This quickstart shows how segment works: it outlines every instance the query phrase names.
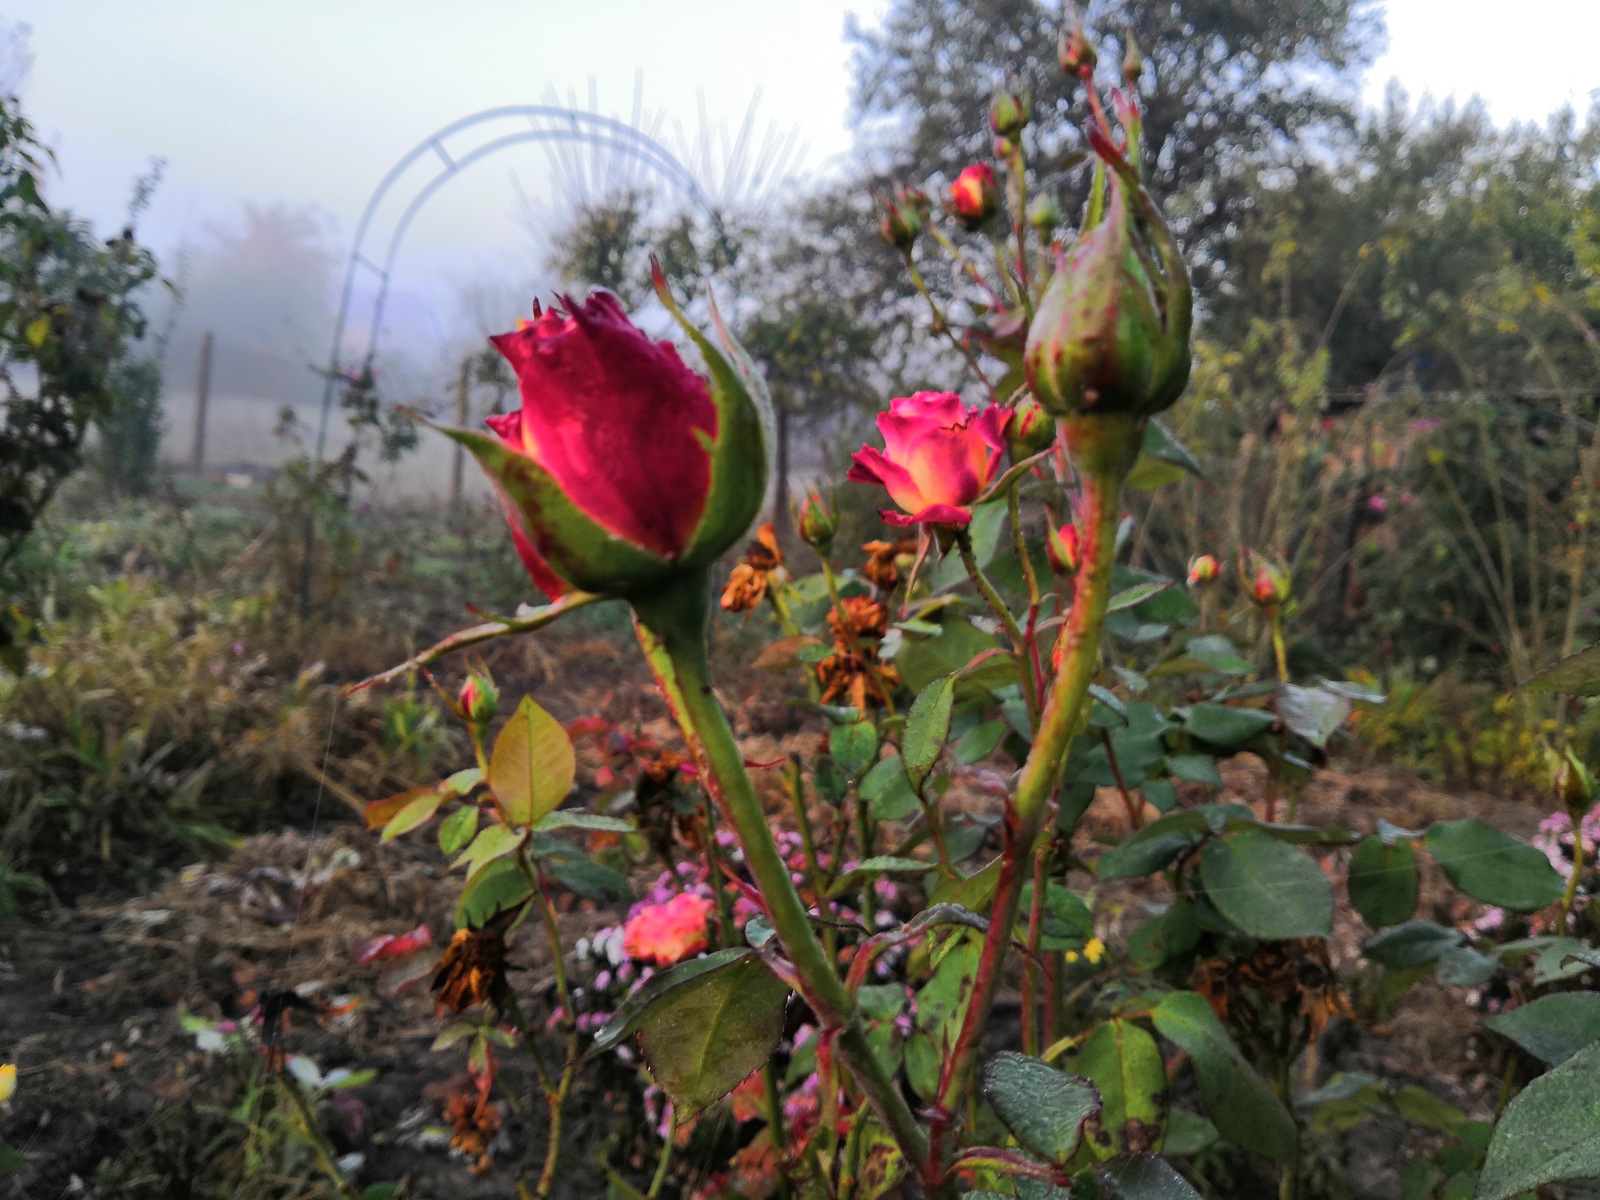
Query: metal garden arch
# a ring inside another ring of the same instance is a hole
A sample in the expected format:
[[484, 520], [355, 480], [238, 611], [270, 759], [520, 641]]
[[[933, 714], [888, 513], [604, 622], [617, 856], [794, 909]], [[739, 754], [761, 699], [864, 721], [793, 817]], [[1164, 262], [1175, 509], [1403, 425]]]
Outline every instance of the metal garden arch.
[[[372, 193], [357, 226], [341, 292], [321, 407], [315, 458], [320, 464], [325, 452], [331, 410], [341, 376], [356, 279], [363, 271], [378, 279], [378, 289], [365, 324], [365, 345], [358, 361], [369, 368], [374, 358], [397, 254], [415, 215], [440, 188], [471, 165], [501, 150], [530, 142], [567, 142], [602, 148], [639, 162], [676, 186], [710, 221], [718, 237], [724, 236], [718, 212], [691, 173], [673, 154], [646, 133], [618, 119], [587, 111], [544, 105], [514, 105], [487, 109], [451, 122], [417, 144], [390, 169]], [[403, 203], [387, 203], [402, 179], [432, 155], [439, 165]], [[369, 242], [383, 245], [382, 258], [375, 260], [368, 250]]]

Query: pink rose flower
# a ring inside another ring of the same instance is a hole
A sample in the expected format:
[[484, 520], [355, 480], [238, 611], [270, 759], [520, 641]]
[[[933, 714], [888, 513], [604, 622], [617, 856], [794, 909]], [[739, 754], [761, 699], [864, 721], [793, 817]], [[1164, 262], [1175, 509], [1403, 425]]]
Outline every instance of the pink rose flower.
[[865, 445], [855, 454], [847, 477], [852, 481], [881, 484], [904, 513], [884, 511], [879, 515], [890, 525], [903, 526], [928, 523], [961, 527], [971, 521], [971, 506], [1001, 470], [1007, 424], [1014, 413], [997, 405], [967, 409], [955, 393], [922, 392], [892, 400], [890, 410], [877, 416], [877, 424], [885, 442], [883, 451]]
[[652, 961], [662, 966], [670, 965], [706, 948], [709, 944], [707, 922], [715, 906], [711, 901], [693, 893], [681, 893], [664, 903], [641, 907], [625, 924], [623, 946], [630, 958], [640, 961]]

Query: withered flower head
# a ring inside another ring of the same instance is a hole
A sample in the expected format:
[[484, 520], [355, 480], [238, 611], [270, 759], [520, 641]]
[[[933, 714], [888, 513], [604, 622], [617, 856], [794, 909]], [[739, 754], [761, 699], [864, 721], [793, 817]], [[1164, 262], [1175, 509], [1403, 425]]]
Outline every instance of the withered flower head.
[[864, 577], [882, 592], [891, 592], [897, 586], [900, 578], [897, 560], [900, 556], [914, 554], [916, 543], [911, 539], [903, 539], [896, 542], [870, 541], [861, 547], [870, 556], [862, 569]]
[[842, 650], [817, 663], [817, 677], [823, 686], [822, 703], [837, 704], [846, 700], [864, 714], [869, 708], [884, 707], [888, 701], [883, 689], [895, 687], [900, 682], [897, 670], [890, 664], [877, 662], [875, 652], [866, 656]]
[[445, 950], [431, 985], [439, 1009], [459, 1014], [467, 1008], [482, 1003], [490, 1003], [498, 1010], [503, 1007], [507, 998], [505, 927], [509, 922], [498, 915], [482, 928], [457, 930]]
[[483, 1174], [491, 1168], [492, 1162], [489, 1148], [502, 1123], [502, 1116], [498, 1106], [487, 1102], [487, 1094], [458, 1094], [449, 1097], [446, 1102], [445, 1115], [452, 1127], [450, 1147], [473, 1161], [469, 1169], [473, 1174]]
[[882, 602], [867, 596], [853, 596], [842, 599], [840, 607], [830, 609], [828, 620], [835, 637], [836, 645], [842, 650], [848, 650], [851, 634], [857, 639], [880, 640], [888, 631], [889, 611]]
[[728, 584], [721, 598], [721, 605], [726, 611], [741, 613], [750, 611], [764, 599], [772, 582], [771, 575], [783, 566], [783, 556], [776, 539], [772, 523], [767, 521], [758, 529], [756, 540], [749, 544], [744, 559], [733, 568]]

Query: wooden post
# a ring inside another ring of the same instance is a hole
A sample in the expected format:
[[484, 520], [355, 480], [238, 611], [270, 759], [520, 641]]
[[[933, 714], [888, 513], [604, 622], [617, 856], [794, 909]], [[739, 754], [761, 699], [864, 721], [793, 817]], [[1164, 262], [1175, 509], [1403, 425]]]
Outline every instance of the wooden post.
[[200, 352], [196, 393], [195, 416], [192, 449], [192, 467], [198, 474], [204, 467], [207, 414], [211, 378], [214, 338], [213, 332], [208, 330], [203, 335]]
[[[458, 428], [465, 427], [469, 418], [469, 395], [472, 360], [470, 356], [462, 361], [459, 374], [455, 410], [455, 423]], [[463, 488], [464, 460], [465, 449], [457, 442], [454, 446], [449, 501], [452, 508], [459, 505]]]

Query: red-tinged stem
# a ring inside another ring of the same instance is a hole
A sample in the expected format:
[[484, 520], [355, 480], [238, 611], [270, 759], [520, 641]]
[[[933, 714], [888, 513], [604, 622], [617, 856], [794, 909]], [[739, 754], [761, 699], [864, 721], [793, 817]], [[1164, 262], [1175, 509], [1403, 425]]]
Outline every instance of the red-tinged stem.
[[1121, 485], [1137, 454], [1143, 437], [1143, 420], [1110, 414], [1062, 419], [1061, 432], [1074, 457], [1083, 486], [1080, 520], [1087, 534], [1070, 616], [1061, 636], [1061, 663], [1045, 702], [1036, 737], [1004, 819], [1002, 860], [990, 922], [978, 965], [971, 1002], [942, 1078], [930, 1133], [934, 1151], [925, 1176], [941, 1177], [948, 1129], [970, 1085], [982, 1033], [987, 1028], [1017, 916], [1022, 881], [1088, 698], [1088, 689], [1096, 673], [1101, 632], [1110, 598]]
[[1027, 936], [1028, 958], [1023, 967], [1021, 1011], [1023, 1052], [1036, 1057], [1040, 1051], [1040, 1033], [1041, 1025], [1039, 1003], [1041, 964], [1039, 958], [1043, 915], [1048, 883], [1047, 874], [1048, 845], [1046, 842], [1034, 855], [1033, 888]]
[[901, 1092], [869, 1045], [851, 997], [815, 933], [745, 767], [743, 754], [712, 691], [704, 637], [708, 611], [710, 584], [704, 572], [696, 572], [648, 597], [635, 599], [636, 630], [645, 655], [700, 770], [702, 781], [736, 834], [779, 941], [796, 972], [802, 992], [825, 1030], [834, 1031], [838, 1050], [855, 1081], [910, 1162], [927, 1161], [928, 1141]]

